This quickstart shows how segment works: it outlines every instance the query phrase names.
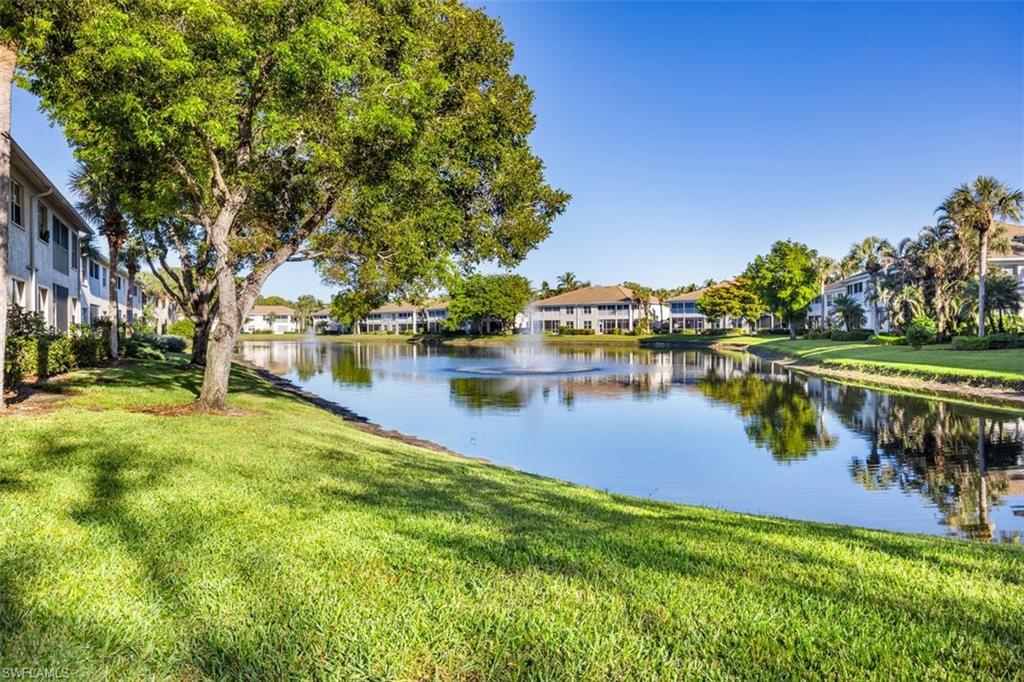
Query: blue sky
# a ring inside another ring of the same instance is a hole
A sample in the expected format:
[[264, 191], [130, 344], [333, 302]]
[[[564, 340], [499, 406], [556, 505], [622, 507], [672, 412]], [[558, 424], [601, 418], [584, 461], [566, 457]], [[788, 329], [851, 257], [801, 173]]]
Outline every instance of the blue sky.
[[[870, 233], [898, 240], [933, 220], [933, 210], [949, 189], [983, 172], [1016, 187], [1024, 186], [1024, 3], [598, 3], [510, 2], [484, 4], [486, 11], [501, 18], [517, 52], [515, 67], [536, 91], [534, 148], [546, 162], [549, 181], [574, 195], [568, 211], [554, 224], [553, 234], [518, 270], [536, 283], [567, 270], [600, 284], [638, 279], [655, 287], [733, 276], [776, 239], [794, 238], [835, 257], [844, 253], [853, 241]], [[14, 135], [52, 178], [65, 179], [73, 161], [58, 130], [49, 127], [29, 95], [15, 93]], [[309, 265], [289, 265], [272, 277], [264, 292], [292, 297], [307, 292], [330, 296]]]

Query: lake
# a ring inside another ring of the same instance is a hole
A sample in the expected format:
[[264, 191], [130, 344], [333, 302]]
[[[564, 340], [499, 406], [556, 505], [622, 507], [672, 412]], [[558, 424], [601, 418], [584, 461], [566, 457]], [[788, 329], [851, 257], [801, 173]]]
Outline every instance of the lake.
[[240, 356], [383, 426], [429, 440], [456, 451], [522, 470], [617, 493], [737, 511], [892, 530], [1019, 543], [1024, 534], [1024, 415], [1016, 411], [980, 407], [866, 389], [806, 376], [749, 354], [690, 350], [660, 350], [577, 347], [454, 347], [382, 342], [336, 342], [313, 340], [241, 341]]

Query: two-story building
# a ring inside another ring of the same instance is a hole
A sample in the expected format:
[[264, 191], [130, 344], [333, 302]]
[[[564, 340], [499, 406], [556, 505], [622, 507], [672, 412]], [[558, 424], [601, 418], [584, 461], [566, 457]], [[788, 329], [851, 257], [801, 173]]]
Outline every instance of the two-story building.
[[12, 140], [11, 174], [12, 178], [8, 231], [8, 265], [11, 281], [3, 284], [10, 287], [11, 303], [29, 311], [39, 313], [47, 325], [59, 331], [66, 331], [70, 325], [83, 321], [83, 278], [80, 271], [82, 266], [80, 254], [82, 241], [94, 233], [54, 183], [50, 180], [17, 143]]
[[113, 315], [110, 309], [110, 294], [112, 286], [116, 292], [118, 305], [119, 322], [126, 323], [138, 317], [145, 305], [145, 295], [140, 282], [136, 281], [130, 288], [128, 284], [128, 272], [122, 268], [115, 272], [110, 267], [110, 260], [101, 254], [93, 253], [82, 257], [83, 292], [84, 290], [82, 320], [91, 324], [103, 319], [112, 319]]
[[292, 308], [279, 305], [255, 305], [246, 317], [242, 329], [242, 333], [270, 333], [277, 334], [294, 333], [299, 331], [299, 323]]
[[403, 333], [438, 332], [447, 329], [446, 322], [449, 316], [447, 301], [429, 301], [421, 305], [405, 302], [390, 303], [370, 311], [364, 319], [358, 321], [354, 328], [359, 333]]
[[773, 329], [778, 319], [772, 314], [767, 312], [760, 316], [758, 320], [749, 321], [742, 318], [735, 318], [725, 315], [715, 318], [710, 318], [698, 309], [697, 302], [709, 289], [719, 286], [731, 286], [735, 284], [734, 280], [729, 280], [718, 284], [688, 292], [681, 293], [668, 299], [670, 322], [670, 331], [675, 332], [681, 332], [691, 330], [698, 333], [708, 329], [726, 329], [734, 327], [752, 327], [756, 330]]
[[1018, 284], [1018, 289], [1022, 295], [1022, 307], [1021, 314], [1024, 314], [1024, 225], [1005, 223], [999, 224], [1008, 244], [1007, 248], [997, 248], [993, 250], [988, 262], [990, 269], [999, 268], [1015, 279]]
[[311, 321], [314, 330], [318, 333], [338, 333], [344, 330], [344, 325], [340, 322], [332, 317], [330, 310], [327, 307], [312, 314]]
[[[597, 333], [609, 333], [616, 329], [631, 333], [647, 312], [629, 288], [617, 286], [595, 286], [585, 287], [537, 301], [528, 308], [529, 326], [534, 332], [546, 331], [553, 332], [561, 328], [593, 330]], [[653, 298], [648, 303], [651, 327], [659, 327], [668, 317], [668, 305], [659, 299]]]
[[828, 325], [829, 321], [835, 326], [840, 325], [835, 319], [835, 300], [843, 294], [849, 297], [863, 308], [866, 317], [862, 328], [883, 331], [888, 329], [887, 313], [883, 306], [876, 304], [872, 297], [873, 280], [870, 274], [862, 271], [826, 286], [824, 291], [825, 301], [825, 325], [822, 324], [822, 315], [821, 296], [815, 297], [807, 308], [807, 328], [820, 328]]

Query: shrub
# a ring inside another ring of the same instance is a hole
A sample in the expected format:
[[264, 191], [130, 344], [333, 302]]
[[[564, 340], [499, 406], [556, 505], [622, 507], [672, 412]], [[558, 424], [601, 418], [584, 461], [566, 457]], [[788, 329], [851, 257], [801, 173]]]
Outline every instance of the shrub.
[[154, 359], [159, 360], [166, 359], [163, 353], [159, 348], [156, 337], [144, 334], [138, 334], [126, 340], [123, 347], [125, 356], [130, 358], [143, 359]]
[[985, 350], [989, 349], [989, 345], [990, 341], [989, 337], [965, 336], [955, 336], [952, 341], [952, 349], [970, 351]]
[[187, 339], [191, 339], [194, 335], [195, 331], [195, 325], [191, 319], [183, 318], [174, 321], [167, 327], [167, 334], [180, 337]]
[[809, 329], [804, 333], [804, 338], [808, 340], [826, 340], [832, 338], [832, 329]]
[[871, 343], [877, 345], [889, 346], [898, 345], [907, 345], [908, 342], [906, 336], [900, 335], [875, 335], [870, 340]]
[[867, 341], [874, 335], [874, 331], [869, 329], [858, 329], [847, 331], [839, 330], [838, 329], [832, 331], [830, 338], [836, 341]]
[[936, 324], [934, 320], [926, 316], [916, 316], [907, 326], [905, 332], [907, 343], [915, 349], [919, 349], [923, 345], [934, 342], [936, 337]]
[[611, 329], [609, 333], [613, 335], [623, 335], [624, 331], [620, 328], [616, 327]]
[[987, 336], [989, 343], [988, 348], [993, 349], [1001, 349], [1024, 348], [1024, 335], [1017, 334], [995, 333]]
[[742, 328], [732, 327], [730, 328], [710, 328], [704, 330], [704, 334], [708, 336], [734, 336], [745, 335], [747, 331]]
[[159, 349], [165, 352], [179, 353], [184, 352], [187, 346], [187, 339], [174, 335], [161, 335], [156, 340], [156, 344]]
[[70, 337], [68, 336], [61, 336], [46, 340], [47, 346], [47, 358], [45, 376], [52, 376], [62, 374], [76, 367], [77, 365], [74, 354]]

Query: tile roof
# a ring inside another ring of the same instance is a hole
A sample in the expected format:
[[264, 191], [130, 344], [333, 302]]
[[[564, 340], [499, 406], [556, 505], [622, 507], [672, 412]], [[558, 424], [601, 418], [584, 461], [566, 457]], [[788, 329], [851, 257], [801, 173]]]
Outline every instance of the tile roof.
[[535, 301], [533, 305], [570, 305], [616, 303], [627, 302], [633, 299], [634, 294], [630, 289], [617, 285], [615, 286], [590, 286], [563, 293], [544, 299]]
[[381, 313], [410, 312], [424, 310], [439, 310], [448, 308], [449, 301], [428, 301], [419, 306], [412, 303], [404, 301], [399, 302], [389, 303], [369, 311], [374, 314]]
[[286, 315], [290, 316], [294, 314], [294, 310], [286, 306], [274, 305], [255, 305], [249, 314], [250, 316], [265, 315]]
[[1009, 243], [1009, 249], [994, 250], [993, 257], [1024, 257], [1024, 225], [1000, 222], [997, 225], [997, 229], [1001, 228], [1006, 239]]

